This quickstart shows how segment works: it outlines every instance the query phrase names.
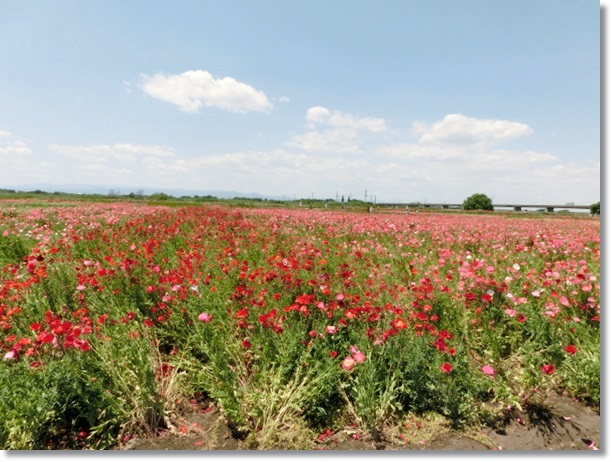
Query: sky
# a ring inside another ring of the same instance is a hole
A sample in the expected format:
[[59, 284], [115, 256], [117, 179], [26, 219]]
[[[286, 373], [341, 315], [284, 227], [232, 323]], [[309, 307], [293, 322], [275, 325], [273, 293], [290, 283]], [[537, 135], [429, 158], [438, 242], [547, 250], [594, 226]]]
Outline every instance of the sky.
[[298, 0], [92, 1], [3, 0], [0, 4], [0, 188], [51, 183], [58, 190], [69, 184], [113, 185], [125, 193], [142, 188], [179, 188], [206, 191], [235, 191], [293, 198], [352, 198], [391, 202], [460, 203], [473, 193], [484, 193], [498, 203], [589, 205], [600, 200], [600, 3], [593, 0], [384, 0]]

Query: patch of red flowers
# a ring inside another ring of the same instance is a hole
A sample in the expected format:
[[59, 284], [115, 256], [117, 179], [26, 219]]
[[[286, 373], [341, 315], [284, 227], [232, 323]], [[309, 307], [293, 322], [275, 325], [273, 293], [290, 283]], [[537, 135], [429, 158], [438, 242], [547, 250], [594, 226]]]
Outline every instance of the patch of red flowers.
[[453, 370], [453, 366], [449, 363], [446, 362], [442, 364], [440, 368], [443, 373], [448, 374]]
[[541, 365], [541, 369], [544, 374], [549, 375], [553, 374], [555, 371], [555, 369], [554, 365], [550, 364], [546, 364], [542, 366]]

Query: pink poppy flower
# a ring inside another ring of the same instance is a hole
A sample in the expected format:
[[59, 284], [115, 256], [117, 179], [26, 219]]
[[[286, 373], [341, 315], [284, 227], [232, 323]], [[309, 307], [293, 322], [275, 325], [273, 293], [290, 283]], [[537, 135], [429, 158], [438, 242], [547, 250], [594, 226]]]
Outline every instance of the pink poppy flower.
[[443, 363], [440, 368], [442, 372], [448, 374], [453, 370], [453, 366], [451, 364], [447, 363]]
[[7, 360], [15, 360], [19, 359], [19, 354], [17, 351], [13, 350], [9, 350], [4, 356], [4, 359]]
[[353, 358], [357, 363], [362, 363], [366, 361], [366, 357], [362, 352], [358, 351], [352, 354]]
[[326, 333], [332, 335], [336, 333], [337, 333], [338, 330], [336, 326], [327, 326], [325, 329]]
[[347, 357], [342, 361], [341, 366], [344, 370], [349, 371], [353, 369], [356, 363], [354, 359], [350, 357]]
[[207, 312], [203, 312], [198, 316], [198, 320], [202, 322], [207, 323], [211, 321], [212, 319], [212, 315]]
[[495, 376], [496, 374], [494, 368], [488, 365], [484, 365], [486, 366], [482, 366], [481, 370], [484, 374], [492, 376]]

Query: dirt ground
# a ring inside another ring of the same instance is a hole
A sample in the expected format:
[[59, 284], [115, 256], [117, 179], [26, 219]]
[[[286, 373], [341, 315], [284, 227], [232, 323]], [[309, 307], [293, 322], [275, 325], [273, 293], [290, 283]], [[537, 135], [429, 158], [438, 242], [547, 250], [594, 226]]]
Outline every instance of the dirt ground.
[[[533, 405], [521, 410], [510, 410], [487, 427], [461, 432], [454, 431], [443, 422], [434, 423], [413, 419], [404, 423], [401, 427], [386, 431], [375, 441], [371, 436], [360, 433], [356, 427], [326, 432], [313, 440], [311, 450], [351, 451], [356, 450], [461, 450], [465, 451], [500, 450], [599, 450], [600, 438], [600, 416], [597, 411], [568, 397], [558, 396], [545, 405]], [[210, 404], [182, 417], [178, 427], [152, 438], [134, 438], [116, 449], [141, 451], [184, 450], [249, 450], [247, 441], [236, 436], [228, 426], [217, 408]]]

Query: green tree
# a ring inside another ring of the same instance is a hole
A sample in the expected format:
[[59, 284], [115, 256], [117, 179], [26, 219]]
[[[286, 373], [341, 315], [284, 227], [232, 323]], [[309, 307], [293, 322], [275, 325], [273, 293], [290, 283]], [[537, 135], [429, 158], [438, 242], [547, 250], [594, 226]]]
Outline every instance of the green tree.
[[590, 208], [590, 213], [593, 214], [600, 215], [600, 201], [598, 201], [598, 202], [591, 205]]
[[494, 210], [493, 204], [491, 199], [485, 194], [477, 193], [467, 198], [463, 203], [463, 210]]
[[172, 197], [167, 194], [162, 192], [157, 192], [153, 194], [152, 194], [149, 199], [153, 201], [163, 201], [167, 200], [171, 198]]

